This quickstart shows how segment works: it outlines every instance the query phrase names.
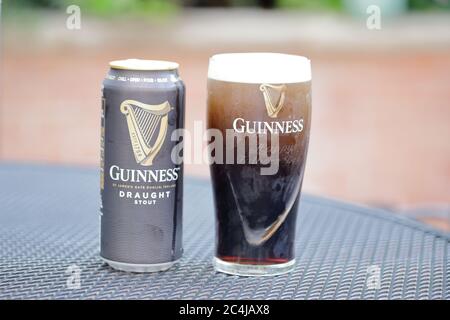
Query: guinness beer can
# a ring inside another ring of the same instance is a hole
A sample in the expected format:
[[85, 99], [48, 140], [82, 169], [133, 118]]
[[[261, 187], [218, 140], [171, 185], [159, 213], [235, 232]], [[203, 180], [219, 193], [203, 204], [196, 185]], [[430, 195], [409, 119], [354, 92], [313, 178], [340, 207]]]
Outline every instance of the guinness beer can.
[[183, 166], [181, 161], [174, 161], [171, 156], [172, 151], [180, 142], [171, 138], [173, 131], [184, 127], [185, 86], [179, 76], [177, 62], [131, 59], [111, 62], [109, 71], [103, 83], [101, 142], [101, 170], [100, 174], [101, 194], [101, 258], [115, 269], [133, 272], [153, 272], [165, 270], [171, 267], [182, 255], [182, 218]]

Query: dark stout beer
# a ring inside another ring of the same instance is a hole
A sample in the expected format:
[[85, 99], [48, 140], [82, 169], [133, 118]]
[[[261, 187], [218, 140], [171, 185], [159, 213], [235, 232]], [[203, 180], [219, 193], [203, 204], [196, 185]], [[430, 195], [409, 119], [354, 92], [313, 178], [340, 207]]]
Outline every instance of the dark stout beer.
[[182, 256], [182, 223], [183, 165], [171, 160], [171, 149], [179, 142], [171, 140], [172, 131], [184, 127], [184, 85], [178, 74], [178, 65], [174, 62], [142, 60], [134, 59], [110, 62], [111, 67], [103, 83], [101, 153], [101, 258], [114, 268], [134, 272], [153, 272], [167, 269]]
[[[208, 128], [219, 129], [225, 137], [227, 129], [237, 136], [236, 141], [246, 141], [255, 135], [259, 138], [267, 134], [269, 152], [273, 144], [273, 139], [278, 138], [279, 156], [274, 155], [274, 161], [278, 161], [278, 170], [273, 174], [265, 175], [261, 174], [261, 169], [267, 166], [260, 163], [229, 164], [214, 163], [210, 166], [213, 188], [216, 217], [216, 256], [214, 262], [216, 270], [223, 272], [242, 275], [267, 275], [284, 273], [292, 270], [295, 260], [295, 243], [296, 219], [309, 139], [311, 108], [311, 76], [309, 60], [303, 57], [278, 54], [226, 54], [213, 56], [210, 61], [208, 83]], [[249, 160], [248, 154], [252, 152], [251, 148], [261, 148], [261, 145], [246, 145], [246, 155], [237, 155], [236, 159], [240, 157]], [[233, 151], [238, 152], [236, 144]]]

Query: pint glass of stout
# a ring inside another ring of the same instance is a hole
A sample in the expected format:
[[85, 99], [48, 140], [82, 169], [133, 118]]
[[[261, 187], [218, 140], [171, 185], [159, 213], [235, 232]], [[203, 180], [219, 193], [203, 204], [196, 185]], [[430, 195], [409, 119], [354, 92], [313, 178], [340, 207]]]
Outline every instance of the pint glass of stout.
[[[217, 149], [209, 154], [213, 156], [210, 166], [216, 214], [216, 252], [214, 260], [215, 270], [226, 273], [247, 276], [258, 275], [274, 275], [288, 272], [294, 269], [296, 221], [309, 138], [311, 110], [311, 74], [310, 61], [304, 57], [292, 55], [269, 53], [234, 53], [214, 55], [210, 60], [208, 74], [208, 128], [223, 135], [222, 149]], [[222, 157], [217, 156], [221, 151]]]

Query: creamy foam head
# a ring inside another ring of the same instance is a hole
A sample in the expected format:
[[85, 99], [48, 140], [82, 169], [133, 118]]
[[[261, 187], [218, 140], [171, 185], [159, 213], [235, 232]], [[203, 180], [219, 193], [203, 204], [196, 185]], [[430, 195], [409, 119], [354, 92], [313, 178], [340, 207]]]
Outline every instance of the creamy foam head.
[[283, 83], [294, 83], [311, 81], [311, 71], [310, 60], [302, 56], [274, 53], [227, 53], [225, 54], [218, 54], [211, 57], [209, 61], [208, 78], [217, 80], [242, 83], [268, 83], [272, 84]]

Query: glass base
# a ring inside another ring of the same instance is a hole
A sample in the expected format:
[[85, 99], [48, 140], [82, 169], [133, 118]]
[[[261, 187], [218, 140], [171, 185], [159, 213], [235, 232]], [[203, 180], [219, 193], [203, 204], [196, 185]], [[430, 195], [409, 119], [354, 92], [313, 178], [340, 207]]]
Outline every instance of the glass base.
[[292, 260], [285, 263], [268, 265], [263, 265], [241, 264], [237, 263], [227, 262], [215, 257], [213, 260], [213, 264], [216, 271], [228, 274], [242, 276], [271, 276], [284, 274], [289, 272], [293, 270], [295, 266], [295, 259]]
[[109, 260], [105, 258], [101, 257], [101, 259], [114, 269], [127, 272], [140, 273], [147, 273], [165, 271], [174, 265], [178, 260], [165, 263], [155, 264], [136, 264], [126, 263]]

